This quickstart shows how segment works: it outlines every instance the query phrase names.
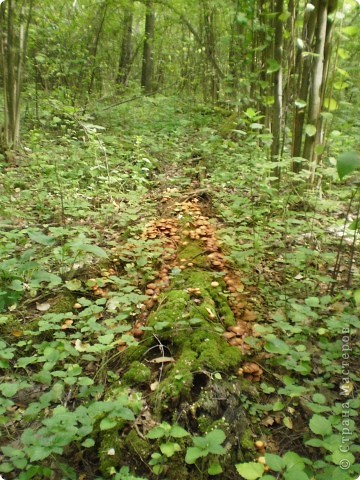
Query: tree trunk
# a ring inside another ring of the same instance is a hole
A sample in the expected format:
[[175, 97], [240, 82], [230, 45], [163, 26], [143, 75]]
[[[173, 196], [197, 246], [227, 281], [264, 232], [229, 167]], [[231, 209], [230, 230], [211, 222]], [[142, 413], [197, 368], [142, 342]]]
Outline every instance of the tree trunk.
[[307, 120], [308, 124], [313, 125], [316, 129], [316, 135], [306, 135], [303, 153], [303, 157], [311, 162], [315, 159], [315, 145], [321, 137], [321, 125], [320, 116], [322, 105], [322, 96], [324, 77], [324, 53], [327, 24], [328, 0], [319, 0], [317, 16], [315, 56], [312, 67], [311, 74], [312, 80], [310, 88], [310, 92], [308, 116]]
[[145, 32], [143, 48], [142, 68], [141, 81], [141, 85], [144, 89], [146, 94], [152, 91], [153, 59], [153, 46], [155, 26], [155, 14], [153, 8], [152, 0], [147, 0], [146, 7]]
[[206, 60], [205, 71], [205, 86], [204, 97], [206, 101], [210, 95], [213, 104], [217, 103], [219, 91], [219, 78], [216, 70], [213, 66], [216, 55], [215, 20], [215, 7], [209, 4], [207, 0], [203, 0], [204, 40]]
[[[315, 32], [316, 22], [316, 2], [313, 10], [305, 12], [302, 39], [303, 46], [298, 46], [298, 50], [296, 58], [295, 70], [295, 74], [298, 78], [298, 82], [296, 90], [294, 94], [297, 105], [295, 105], [295, 109], [293, 130], [292, 153], [292, 157], [298, 158], [301, 157], [302, 149], [302, 139], [305, 116], [305, 105], [307, 104], [310, 80], [310, 76], [312, 61], [310, 54], [303, 58], [303, 52], [311, 52], [313, 40]], [[298, 161], [293, 163], [293, 171], [298, 172], [301, 170], [302, 164]]]
[[[271, 157], [273, 161], [278, 161], [280, 150], [282, 125], [283, 109], [283, 96], [282, 61], [283, 23], [280, 17], [283, 11], [283, 0], [276, 0], [275, 36], [274, 53], [274, 59], [279, 66], [278, 70], [273, 75], [273, 88], [274, 102], [272, 124], [272, 132], [273, 140], [271, 148]], [[276, 176], [280, 177], [280, 168], [276, 168], [275, 171]]]
[[118, 72], [116, 80], [117, 83], [126, 86], [128, 82], [129, 75], [131, 66], [132, 52], [133, 48], [132, 43], [133, 14], [131, 9], [125, 11], [121, 49], [119, 64]]
[[1, 4], [0, 11], [0, 29], [1, 67], [3, 75], [4, 109], [4, 135], [2, 141], [2, 149], [5, 151], [11, 149], [17, 149], [20, 144], [20, 124], [21, 102], [21, 91], [22, 87], [26, 54], [28, 33], [32, 10], [33, 0], [29, 1], [27, 7], [23, 4], [19, 13], [15, 9], [15, 0], [9, 0]]

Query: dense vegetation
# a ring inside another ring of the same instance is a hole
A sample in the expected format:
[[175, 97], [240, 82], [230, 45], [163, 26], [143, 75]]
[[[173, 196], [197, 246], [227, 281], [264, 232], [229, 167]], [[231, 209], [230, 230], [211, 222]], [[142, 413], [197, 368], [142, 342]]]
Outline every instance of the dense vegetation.
[[147, 479], [354, 480], [360, 473], [357, 431], [358, 338], [360, 296], [358, 261], [359, 245], [359, 57], [358, 42], [360, 5], [357, 1], [208, 0], [188, 1], [77, 0], [69, 2], [6, 1], [0, 5], [3, 104], [0, 170], [0, 479], [95, 479], [136, 480]]

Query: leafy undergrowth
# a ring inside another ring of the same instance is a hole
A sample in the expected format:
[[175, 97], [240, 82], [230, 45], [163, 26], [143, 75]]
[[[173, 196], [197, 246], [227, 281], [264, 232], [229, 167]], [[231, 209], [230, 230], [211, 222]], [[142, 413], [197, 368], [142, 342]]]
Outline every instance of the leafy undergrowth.
[[354, 259], [358, 249], [353, 230], [345, 228], [352, 186], [337, 183], [332, 159], [315, 174], [322, 177], [323, 192], [307, 187], [308, 171], [285, 177], [278, 188], [272, 176], [274, 165], [265, 158], [270, 136], [255, 129], [257, 113], [250, 110], [229, 122], [227, 112], [183, 104], [176, 99], [144, 98], [140, 103], [97, 114], [96, 122], [89, 116], [63, 114], [47, 133], [32, 129], [25, 141], [31, 152], [1, 169], [0, 310], [0, 368], [1, 475], [8, 479], [141, 479], [203, 478], [283, 480], [351, 480], [360, 474], [356, 459], [356, 413], [360, 403], [356, 397], [357, 363], [356, 331], [359, 327], [356, 284], [359, 278]]

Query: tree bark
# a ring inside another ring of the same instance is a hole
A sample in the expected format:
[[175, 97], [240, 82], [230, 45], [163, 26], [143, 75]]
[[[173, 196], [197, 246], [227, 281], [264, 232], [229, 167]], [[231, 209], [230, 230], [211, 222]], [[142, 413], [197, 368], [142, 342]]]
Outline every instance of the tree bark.
[[[298, 158], [301, 157], [302, 151], [302, 140], [305, 115], [305, 104], [307, 104], [309, 88], [312, 59], [310, 55], [312, 49], [312, 45], [315, 32], [317, 16], [316, 17], [317, 0], [315, 0], [314, 9], [305, 13], [302, 37], [303, 46], [298, 48], [295, 67], [295, 74], [298, 79], [297, 87], [294, 95], [296, 100], [300, 101], [299, 106], [295, 105], [295, 109], [293, 130], [292, 153], [292, 157]], [[293, 171], [298, 173], [301, 169], [302, 165], [301, 162], [293, 162]], [[310, 52], [304, 59], [303, 57], [303, 52]]]
[[132, 52], [133, 48], [132, 41], [133, 15], [132, 10], [128, 9], [130, 10], [125, 11], [124, 18], [123, 32], [122, 39], [121, 50], [119, 62], [118, 74], [116, 80], [117, 83], [126, 86], [128, 82], [129, 75], [131, 66]]
[[142, 67], [141, 81], [141, 85], [144, 89], [145, 93], [150, 93], [152, 90], [153, 62], [153, 46], [155, 27], [155, 14], [153, 10], [153, 4], [152, 0], [147, 0], [146, 7], [145, 32], [143, 48]]
[[[274, 60], [278, 63], [279, 68], [273, 75], [273, 87], [274, 103], [272, 123], [272, 131], [273, 139], [271, 149], [271, 157], [273, 161], [278, 161], [280, 150], [282, 125], [283, 109], [283, 82], [282, 73], [283, 27], [283, 23], [280, 18], [283, 11], [283, 7], [284, 3], [283, 0], [276, 0], [275, 36], [274, 53]], [[280, 177], [280, 168], [275, 168], [275, 175]]]
[[312, 125], [316, 127], [316, 135], [306, 135], [303, 153], [303, 157], [311, 162], [314, 160], [315, 146], [319, 138], [321, 138], [321, 127], [320, 116], [322, 105], [322, 96], [324, 77], [324, 52], [326, 36], [328, 4], [328, 0], [319, 0], [317, 16], [315, 55], [312, 67], [311, 74], [312, 80], [310, 88], [309, 107], [307, 120], [308, 124]]
[[23, 2], [20, 11], [16, 11], [16, 4], [14, 0], [9, 0], [0, 6], [0, 43], [1, 67], [3, 75], [4, 115], [4, 134], [2, 140], [2, 147], [4, 151], [11, 149], [17, 149], [20, 145], [20, 125], [21, 103], [21, 95], [26, 55], [28, 34], [32, 11], [33, 0], [30, 0], [26, 6]]

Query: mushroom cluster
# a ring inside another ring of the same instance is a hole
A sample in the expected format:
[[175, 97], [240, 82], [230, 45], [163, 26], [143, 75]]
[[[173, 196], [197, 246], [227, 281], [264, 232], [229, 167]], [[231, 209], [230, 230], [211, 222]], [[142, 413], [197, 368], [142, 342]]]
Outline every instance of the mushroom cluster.
[[257, 382], [261, 380], [261, 376], [263, 375], [263, 371], [261, 367], [258, 364], [254, 363], [245, 363], [242, 367], [238, 369], [237, 374], [239, 376], [243, 376], [247, 379], [251, 381]]

